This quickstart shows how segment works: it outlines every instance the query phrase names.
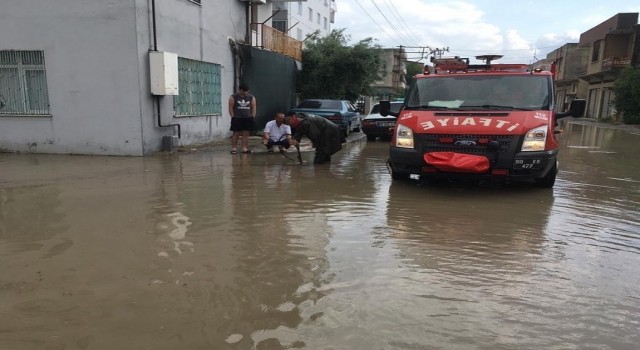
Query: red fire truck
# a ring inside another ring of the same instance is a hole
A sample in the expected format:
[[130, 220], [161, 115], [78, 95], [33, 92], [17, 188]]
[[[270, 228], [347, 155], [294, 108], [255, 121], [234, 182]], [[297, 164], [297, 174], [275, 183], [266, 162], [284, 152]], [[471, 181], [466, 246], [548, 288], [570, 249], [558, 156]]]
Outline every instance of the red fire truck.
[[530, 181], [542, 187], [550, 188], [554, 185], [558, 168], [557, 156], [559, 147], [555, 129], [558, 119], [570, 116], [581, 117], [586, 105], [585, 100], [573, 100], [568, 111], [561, 113], [554, 112], [553, 72], [530, 68], [528, 64], [496, 64], [491, 62], [502, 57], [497, 55], [476, 56], [485, 64], [469, 64], [469, 58], [432, 58], [432, 73], [426, 65], [424, 74], [417, 74], [399, 113], [388, 111], [386, 101], [381, 103], [381, 112], [398, 116], [391, 142], [389, 162], [392, 178], [396, 180], [437, 177], [451, 179], [494, 179], [508, 181]]

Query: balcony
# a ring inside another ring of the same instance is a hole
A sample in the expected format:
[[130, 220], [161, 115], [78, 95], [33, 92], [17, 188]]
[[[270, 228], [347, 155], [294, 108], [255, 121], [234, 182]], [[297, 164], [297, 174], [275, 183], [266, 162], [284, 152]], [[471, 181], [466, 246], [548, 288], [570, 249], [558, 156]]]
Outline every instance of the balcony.
[[290, 37], [282, 32], [264, 24], [257, 24], [255, 23], [251, 25], [254, 36], [253, 45], [263, 49], [273, 51], [300, 61], [302, 60], [302, 42]]
[[602, 63], [601, 68], [602, 71], [606, 71], [618, 68], [624, 68], [630, 66], [631, 62], [631, 58], [629, 57], [611, 57], [603, 59]]

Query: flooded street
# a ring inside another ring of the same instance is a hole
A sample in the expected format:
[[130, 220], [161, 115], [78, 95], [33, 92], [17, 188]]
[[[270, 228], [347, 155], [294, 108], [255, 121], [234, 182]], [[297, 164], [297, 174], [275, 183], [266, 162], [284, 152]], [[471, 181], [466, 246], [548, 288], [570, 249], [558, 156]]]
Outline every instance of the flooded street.
[[131, 158], [14, 154], [0, 155], [0, 349], [448, 349], [637, 349], [640, 336], [640, 129], [624, 130], [588, 124], [567, 124], [561, 137], [560, 170], [554, 190], [514, 186], [431, 185], [392, 181], [387, 168], [388, 144], [363, 139], [346, 144], [329, 165], [311, 165], [313, 153], [302, 153], [308, 163], [302, 165], [277, 154], [229, 155], [227, 149]]

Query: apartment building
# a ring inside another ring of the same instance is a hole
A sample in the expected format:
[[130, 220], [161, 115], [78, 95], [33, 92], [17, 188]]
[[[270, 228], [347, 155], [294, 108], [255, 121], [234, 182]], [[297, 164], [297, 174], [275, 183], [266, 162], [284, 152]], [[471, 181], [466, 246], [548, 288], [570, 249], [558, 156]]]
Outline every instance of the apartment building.
[[581, 68], [586, 65], [589, 51], [586, 47], [579, 47], [577, 43], [569, 43], [551, 52], [547, 56], [547, 62], [555, 62], [555, 92], [556, 112], [566, 111], [569, 107], [572, 100], [586, 97], [588, 89], [588, 84], [583, 80], [578, 79], [578, 73]]
[[613, 116], [615, 111], [612, 105], [613, 95], [613, 85], [621, 70], [631, 65], [640, 66], [640, 60], [640, 27], [638, 23], [638, 13], [618, 13], [605, 21], [581, 34], [578, 47], [588, 51], [587, 63], [578, 68], [578, 78], [587, 83], [587, 104], [586, 117], [601, 118]]
[[298, 0], [282, 1], [272, 0], [273, 10], [272, 26], [276, 29], [302, 42], [315, 32], [320, 36], [325, 36], [331, 32], [331, 24], [335, 22], [335, 16], [337, 9], [335, 0]]
[[402, 48], [385, 48], [380, 50], [380, 55], [383, 65], [382, 79], [371, 85], [375, 92], [378, 98], [393, 98], [399, 95], [403, 97], [406, 86], [406, 77], [407, 71], [406, 67], [407, 57], [405, 50]]

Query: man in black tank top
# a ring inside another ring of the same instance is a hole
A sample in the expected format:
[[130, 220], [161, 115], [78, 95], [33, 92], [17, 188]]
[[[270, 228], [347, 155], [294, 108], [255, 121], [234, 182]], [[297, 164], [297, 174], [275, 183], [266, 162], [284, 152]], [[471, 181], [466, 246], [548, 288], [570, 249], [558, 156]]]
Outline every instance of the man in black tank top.
[[237, 147], [238, 139], [242, 134], [242, 153], [251, 153], [251, 151], [248, 147], [250, 133], [253, 129], [256, 113], [256, 100], [254, 96], [248, 93], [249, 89], [248, 85], [243, 83], [239, 85], [239, 92], [231, 95], [228, 102], [229, 112], [231, 119], [230, 131], [232, 131], [231, 146], [231, 154], [237, 154]]

